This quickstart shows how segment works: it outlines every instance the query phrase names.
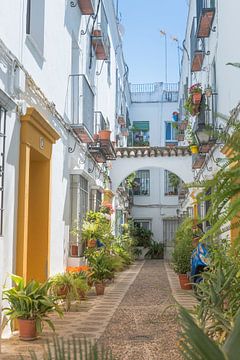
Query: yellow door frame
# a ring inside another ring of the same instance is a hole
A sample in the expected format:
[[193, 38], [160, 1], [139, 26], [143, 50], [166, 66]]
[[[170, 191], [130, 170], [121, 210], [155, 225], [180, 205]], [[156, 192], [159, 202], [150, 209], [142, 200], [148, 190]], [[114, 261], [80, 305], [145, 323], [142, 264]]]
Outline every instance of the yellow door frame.
[[[48, 203], [47, 208], [47, 214], [44, 214], [47, 225], [47, 238], [45, 242], [47, 246], [46, 252], [47, 256], [46, 262], [49, 268], [50, 223], [50, 192], [51, 176], [50, 171], [51, 165], [52, 145], [61, 137], [35, 108], [31, 107], [27, 111], [26, 115], [21, 117], [20, 144], [19, 175], [18, 200], [18, 215], [16, 261], [16, 273], [21, 276], [23, 276], [26, 281], [31, 278], [31, 274], [29, 274], [29, 262], [35, 259], [29, 259], [29, 223], [30, 219], [29, 212], [31, 202], [29, 201], [30, 193], [30, 181], [31, 173], [30, 168], [33, 155], [38, 157], [42, 160], [47, 162], [47, 170], [44, 182], [44, 188], [41, 190], [45, 197]], [[38, 280], [44, 280], [41, 275]], [[35, 255], [37, 258], [38, 254]]]

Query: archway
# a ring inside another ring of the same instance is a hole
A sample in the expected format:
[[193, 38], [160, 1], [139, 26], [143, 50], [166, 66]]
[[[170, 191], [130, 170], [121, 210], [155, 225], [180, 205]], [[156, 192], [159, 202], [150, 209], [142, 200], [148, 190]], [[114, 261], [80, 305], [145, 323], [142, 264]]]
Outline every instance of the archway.
[[177, 175], [186, 183], [190, 183], [194, 180], [193, 176], [192, 165], [192, 158], [190, 154], [186, 148], [178, 148], [174, 149], [162, 148], [152, 148], [140, 149], [127, 148], [123, 149], [118, 149], [117, 154], [117, 158], [112, 164], [112, 168], [110, 172], [110, 176], [112, 181], [112, 189], [114, 193], [122, 181], [131, 173], [141, 168], [157, 167], [165, 169]]

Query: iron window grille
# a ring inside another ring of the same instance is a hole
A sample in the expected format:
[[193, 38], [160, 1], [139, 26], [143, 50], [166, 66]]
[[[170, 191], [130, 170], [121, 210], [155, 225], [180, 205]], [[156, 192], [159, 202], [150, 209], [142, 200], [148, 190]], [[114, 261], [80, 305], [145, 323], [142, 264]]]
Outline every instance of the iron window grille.
[[[81, 230], [83, 222], [89, 207], [89, 197], [88, 182], [83, 176], [79, 175], [71, 175], [71, 220], [70, 239], [70, 243], [73, 244], [82, 245], [81, 236]], [[84, 247], [80, 245], [80, 251], [79, 255], [83, 255]], [[77, 234], [78, 235], [72, 234], [72, 230], [76, 230]]]
[[134, 196], [149, 196], [150, 194], [150, 171], [148, 170], [140, 170], [136, 172], [136, 175], [135, 182], [139, 185], [134, 188]]

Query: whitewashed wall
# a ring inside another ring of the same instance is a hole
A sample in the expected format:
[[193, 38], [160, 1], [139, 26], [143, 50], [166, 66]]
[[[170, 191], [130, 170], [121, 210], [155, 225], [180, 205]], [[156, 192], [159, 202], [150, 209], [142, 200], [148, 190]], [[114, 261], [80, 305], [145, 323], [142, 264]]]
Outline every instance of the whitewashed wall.
[[[115, 128], [116, 75], [116, 67], [118, 67], [122, 85], [126, 80], [124, 76], [125, 70], [122, 49], [119, 45], [121, 41], [118, 30], [112, 1], [105, 1], [111, 47], [111, 56], [110, 81], [108, 81], [107, 64], [103, 65], [103, 70], [100, 76], [96, 76], [96, 72], [100, 70], [103, 61], [96, 61], [93, 50], [92, 66], [89, 71], [90, 32], [92, 27], [92, 19], [86, 35], [82, 35], [80, 31], [86, 29], [88, 16], [82, 16], [79, 7], [70, 7], [70, 1], [60, 0], [42, 1], [44, 18], [44, 32], [40, 34], [40, 40], [26, 34], [26, 20], [27, 0], [2, 0], [1, 4], [0, 19], [0, 38], [9, 50], [19, 61], [41, 89], [48, 101], [53, 103], [58, 112], [66, 122], [70, 122], [67, 106], [67, 90], [69, 82], [69, 75], [76, 73], [84, 73], [92, 86], [95, 94], [95, 110], [102, 111], [104, 116], [108, 118], [113, 132]], [[87, 170], [88, 164], [82, 166], [79, 161], [82, 152], [78, 146], [73, 154], [68, 154], [68, 146], [74, 147], [75, 139], [60, 123], [30, 89], [21, 87], [23, 92], [13, 89], [12, 82], [15, 77], [11, 64], [6, 64], [0, 56], [0, 88], [15, 99], [24, 99], [28, 106], [34, 106], [56, 130], [62, 136], [53, 147], [52, 158], [51, 220], [51, 236], [50, 251], [51, 255], [50, 268], [50, 275], [62, 271], [66, 265], [67, 257], [70, 215], [70, 191], [69, 176], [72, 172], [81, 174], [89, 180], [89, 186], [98, 185], [103, 185], [102, 181], [96, 179], [96, 173], [89, 174]], [[6, 166], [4, 202], [5, 208], [4, 236], [1, 243], [1, 267], [4, 271], [3, 278], [6, 273], [15, 271], [16, 226], [18, 187], [19, 139], [20, 122], [17, 114], [8, 114], [6, 136]], [[40, 27], [40, 12], [31, 22]], [[75, 47], [75, 65], [72, 60], [72, 43]], [[45, 44], [37, 49], [35, 40], [39, 40], [39, 44]], [[128, 92], [127, 84], [124, 89]], [[129, 93], [125, 97], [129, 99]]]

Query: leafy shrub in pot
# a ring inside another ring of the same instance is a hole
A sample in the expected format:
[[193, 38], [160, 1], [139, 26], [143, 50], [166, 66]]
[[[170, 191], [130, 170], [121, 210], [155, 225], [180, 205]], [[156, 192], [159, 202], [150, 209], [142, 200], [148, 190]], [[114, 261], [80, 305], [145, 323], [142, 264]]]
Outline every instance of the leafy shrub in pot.
[[23, 278], [15, 275], [11, 275], [11, 278], [15, 285], [15, 286], [9, 289], [3, 289], [3, 300], [8, 301], [8, 306], [3, 309], [7, 318], [5, 325], [9, 321], [12, 329], [13, 327], [14, 320], [18, 320], [19, 326], [19, 333], [20, 339], [28, 341], [36, 339], [37, 335], [42, 332], [44, 322], [48, 324], [53, 331], [55, 327], [48, 316], [49, 313], [57, 312], [61, 317], [62, 313], [56, 301], [56, 298], [48, 294], [50, 284], [48, 281], [42, 284], [34, 280], [29, 281], [25, 286]]
[[185, 218], [178, 228], [176, 232], [174, 250], [172, 255], [174, 270], [176, 273], [180, 275], [179, 278], [181, 286], [187, 289], [192, 287], [183, 285], [189, 282], [186, 275], [191, 269], [191, 256], [193, 249], [192, 241], [193, 235], [192, 226], [194, 221], [190, 218]]

